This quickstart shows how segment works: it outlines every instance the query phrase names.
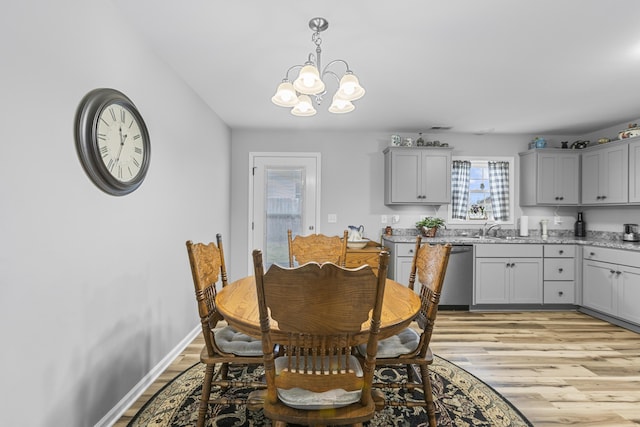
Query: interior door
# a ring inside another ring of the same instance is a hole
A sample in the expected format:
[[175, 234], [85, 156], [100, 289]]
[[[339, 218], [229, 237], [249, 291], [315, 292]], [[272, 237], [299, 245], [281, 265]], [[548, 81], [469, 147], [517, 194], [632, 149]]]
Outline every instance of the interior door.
[[[294, 236], [300, 234], [304, 235], [319, 232], [318, 223], [320, 204], [320, 153], [251, 153], [252, 186], [249, 217], [251, 221], [249, 233], [249, 244], [250, 252], [254, 249], [262, 249], [265, 268], [274, 263], [288, 267], [288, 253], [287, 230], [291, 229]], [[254, 269], [250, 253], [248, 257], [249, 273]]]

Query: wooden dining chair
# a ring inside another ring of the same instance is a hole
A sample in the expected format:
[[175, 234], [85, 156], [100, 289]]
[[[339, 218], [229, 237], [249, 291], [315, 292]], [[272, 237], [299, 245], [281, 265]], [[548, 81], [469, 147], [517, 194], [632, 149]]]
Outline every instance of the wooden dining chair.
[[[438, 245], [421, 244], [421, 237], [418, 235], [409, 281], [409, 286], [413, 291], [417, 277], [420, 287], [421, 308], [416, 319], [418, 332], [412, 327], [406, 328], [395, 336], [379, 341], [377, 351], [376, 366], [392, 366], [405, 365], [409, 381], [400, 383], [375, 383], [374, 387], [385, 388], [422, 389], [424, 396], [424, 401], [411, 400], [393, 401], [385, 401], [387, 406], [426, 407], [428, 416], [429, 427], [436, 427], [435, 407], [431, 384], [429, 377], [428, 366], [433, 363], [433, 354], [429, 346], [434, 326], [452, 244]], [[361, 345], [357, 348], [360, 354], [364, 355], [368, 347]], [[414, 366], [418, 367], [420, 375], [417, 379]]]
[[289, 266], [294, 267], [294, 260], [299, 266], [309, 262], [316, 262], [318, 263], [331, 262], [344, 267], [346, 262], [348, 230], [344, 231], [342, 240], [339, 236], [328, 236], [321, 234], [313, 234], [305, 236], [298, 235], [292, 239], [292, 229], [287, 231], [288, 238], [289, 258]]
[[[262, 364], [262, 344], [260, 340], [239, 332], [228, 326], [217, 326], [223, 319], [216, 307], [215, 299], [217, 291], [216, 286], [220, 280], [222, 288], [228, 284], [221, 234], [217, 234], [217, 245], [213, 242], [206, 244], [187, 241], [186, 245], [189, 258], [200, 320], [205, 343], [200, 355], [200, 360], [206, 367], [199, 408], [197, 426], [203, 427], [209, 405], [215, 403], [228, 404], [235, 403], [225, 399], [210, 399], [211, 391], [214, 386], [224, 389], [239, 383], [229, 381], [228, 374], [229, 364]], [[241, 383], [245, 386], [264, 387], [262, 383]]]
[[[373, 378], [380, 321], [389, 254], [383, 251], [379, 259], [380, 274], [376, 277], [369, 266], [347, 269], [331, 263], [309, 263], [293, 268], [285, 268], [274, 264], [264, 273], [262, 253], [256, 249], [253, 253], [267, 388], [263, 404], [265, 416], [273, 421], [273, 426], [282, 427], [289, 423], [312, 426], [349, 424], [358, 426], [372, 418], [377, 407], [381, 409], [384, 399], [380, 392], [373, 393], [371, 386]], [[352, 349], [363, 341], [369, 350], [361, 361], [352, 354]], [[281, 357], [274, 358], [273, 342], [281, 343]], [[271, 325], [277, 321], [277, 332]], [[363, 324], [367, 325], [363, 332]]]

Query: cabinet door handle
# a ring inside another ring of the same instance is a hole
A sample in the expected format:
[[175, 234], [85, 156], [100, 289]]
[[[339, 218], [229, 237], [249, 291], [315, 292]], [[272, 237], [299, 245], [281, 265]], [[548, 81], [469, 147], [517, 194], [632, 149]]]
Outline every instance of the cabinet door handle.
[[591, 257], [595, 256], [595, 253], [594, 252], [590, 252], [590, 256], [593, 256]]
[[563, 291], [559, 291], [558, 294], [559, 296], [563, 296]]
[[563, 250], [559, 250], [559, 254], [561, 255], [565, 252]]
[[562, 196], [560, 196], [560, 200], [564, 200], [564, 197]]
[[410, 254], [414, 252], [413, 249], [409, 250], [408, 253], [410, 253]]
[[617, 271], [611, 270], [610, 269], [610, 274], [615, 274], [616, 272]]
[[620, 275], [621, 273], [621, 271], [616, 271], [616, 275]]
[[560, 274], [561, 273], [563, 272], [563, 268], [559, 268], [558, 270]]

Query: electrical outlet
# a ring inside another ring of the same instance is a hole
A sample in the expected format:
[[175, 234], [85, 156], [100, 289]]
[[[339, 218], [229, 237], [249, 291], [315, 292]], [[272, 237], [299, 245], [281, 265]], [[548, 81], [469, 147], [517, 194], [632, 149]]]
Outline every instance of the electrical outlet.
[[397, 224], [400, 220], [400, 216], [398, 215], [393, 215], [392, 218], [392, 223]]
[[561, 217], [559, 216], [554, 216], [554, 225], [561, 225], [562, 223], [563, 222]]
[[381, 215], [381, 219], [380, 221], [382, 224], [386, 224], [388, 221], [387, 215]]
[[328, 214], [328, 223], [337, 223], [337, 214]]

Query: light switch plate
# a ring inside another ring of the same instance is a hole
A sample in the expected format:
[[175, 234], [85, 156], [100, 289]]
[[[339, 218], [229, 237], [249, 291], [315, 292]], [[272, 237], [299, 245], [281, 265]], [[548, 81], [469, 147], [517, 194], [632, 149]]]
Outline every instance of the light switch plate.
[[328, 223], [337, 223], [337, 214], [328, 214]]
[[395, 225], [396, 224], [400, 221], [400, 216], [398, 215], [393, 215], [392, 217], [392, 221]]
[[382, 224], [386, 224], [388, 221], [387, 215], [381, 215], [381, 222]]

